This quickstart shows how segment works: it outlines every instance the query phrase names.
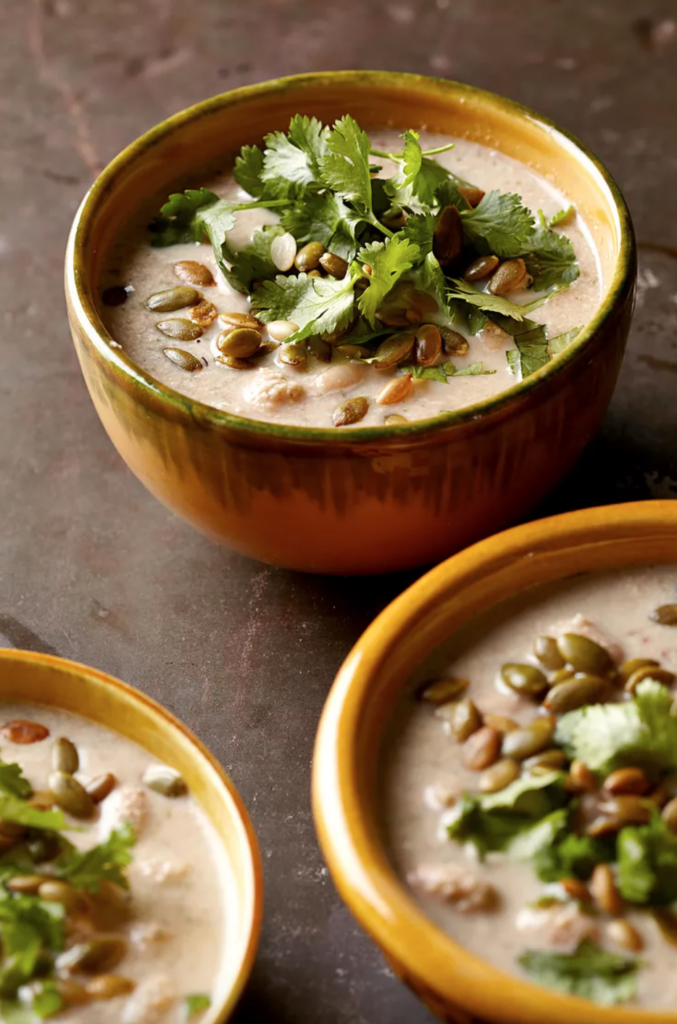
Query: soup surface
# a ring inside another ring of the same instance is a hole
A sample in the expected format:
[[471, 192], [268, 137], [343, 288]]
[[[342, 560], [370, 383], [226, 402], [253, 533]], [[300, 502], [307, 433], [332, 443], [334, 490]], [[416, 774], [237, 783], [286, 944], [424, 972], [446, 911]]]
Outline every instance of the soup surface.
[[[183, 791], [172, 797], [158, 790], [150, 778], [163, 767], [147, 751], [127, 739], [81, 717], [44, 706], [3, 704], [0, 713], [2, 761], [19, 765], [35, 794], [43, 794], [54, 788], [55, 740], [66, 737], [76, 748], [80, 764], [72, 776], [84, 786], [109, 772], [115, 776], [113, 789], [88, 813], [74, 817], [67, 812], [64, 836], [81, 852], [108, 841], [112, 833], [131, 825], [135, 839], [131, 848], [131, 862], [124, 870], [130, 886], [119, 911], [119, 888], [111, 916], [101, 921], [90, 915], [90, 900], [96, 904], [108, 884], [95, 879], [88, 893], [78, 890], [78, 910], [67, 910], [65, 951], [57, 956], [55, 978], [62, 978], [85, 1004], [69, 1006], [70, 995], [65, 990], [65, 1004], [55, 1019], [70, 1024], [183, 1024], [187, 1020], [200, 1021], [216, 988], [227, 942], [226, 906], [232, 878], [211, 825], [176, 773], [169, 773], [170, 783]], [[107, 966], [86, 968], [66, 961], [88, 941], [97, 940], [102, 932], [120, 941], [123, 955]], [[96, 992], [99, 975], [122, 978], [120, 996], [87, 998], [87, 993]], [[35, 742], [13, 742], [17, 722], [37, 723], [41, 730]], [[58, 870], [59, 860], [48, 860], [22, 872], [47, 876]], [[4, 854], [3, 863], [15, 864], [23, 847], [17, 845]], [[7, 893], [15, 883], [6, 879]]]
[[[431, 655], [410, 682], [396, 710], [386, 741], [382, 777], [383, 825], [394, 864], [427, 915], [456, 941], [502, 970], [523, 975], [526, 953], [532, 979], [605, 1002], [634, 1001], [649, 1008], [674, 1008], [677, 1004], [674, 946], [665, 938], [674, 922], [671, 906], [677, 898], [677, 843], [674, 837], [677, 787], [672, 732], [677, 726], [670, 694], [677, 668], [677, 566], [664, 566], [577, 577], [534, 590], [478, 618]], [[547, 719], [548, 701], [555, 712], [553, 674], [532, 654], [535, 637], [559, 638], [568, 633], [589, 638], [601, 646], [616, 667], [598, 700], [612, 702], [560, 717], [554, 741], [539, 748], [565, 747], [569, 757], [548, 754], [539, 768], [520, 751], [511, 762], [509, 737], [516, 727]], [[509, 760], [513, 791], [538, 771], [542, 782], [561, 787], [555, 807], [573, 798], [568, 811], [555, 810], [548, 821], [570, 812], [562, 831], [542, 834], [540, 849], [534, 832], [515, 833], [522, 842], [500, 849], [499, 830], [514, 827], [517, 802], [505, 799], [506, 811], [488, 811], [489, 804], [510, 791], [490, 784], [490, 763]], [[567, 987], [571, 979], [552, 981], [539, 954], [564, 956], [590, 955], [590, 945], [619, 957], [639, 956], [636, 977], [623, 976], [629, 988]], [[471, 698], [482, 719], [469, 727], [449, 703], [434, 705], [421, 697], [421, 686], [440, 677], [469, 680], [463, 699]], [[598, 778], [571, 763], [562, 722], [599, 713], [599, 732], [587, 737], [589, 757]], [[505, 675], [512, 664], [542, 669], [551, 687], [544, 706], [506, 686]], [[665, 693], [664, 713], [630, 740], [630, 757], [624, 762], [617, 748], [630, 724], [633, 700], [660, 701]], [[503, 752], [484, 758], [482, 774], [477, 759], [480, 728], [495, 727]], [[618, 764], [637, 765], [617, 783], [601, 762], [615, 750]], [[634, 696], [623, 692], [622, 681], [632, 669], [659, 682], [639, 682]], [[570, 847], [573, 831], [590, 847], [590, 864]], [[653, 666], [626, 665], [629, 659], [653, 660]], [[466, 813], [476, 799], [487, 807]], [[660, 871], [654, 863], [659, 848], [664, 859]], [[590, 871], [597, 861], [605, 862], [596, 875]], [[657, 752], [666, 729], [664, 753]], [[609, 882], [610, 898], [600, 883]]]
[[[519, 376], [506, 357], [517, 346], [512, 336], [491, 323], [474, 335], [456, 322], [453, 329], [468, 341], [466, 353], [452, 356], [456, 374], [445, 383], [434, 379], [414, 379], [408, 395], [394, 404], [379, 404], [375, 398], [398, 369], [384, 370], [342, 354], [334, 344], [330, 365], [311, 354], [300, 369], [280, 362], [280, 349], [257, 356], [251, 367], [235, 369], [220, 362], [217, 340], [225, 325], [217, 319], [195, 340], [170, 342], [155, 325], [163, 317], [146, 309], [145, 303], [150, 295], [179, 285], [174, 269], [178, 261], [196, 260], [209, 268], [216, 283], [198, 290], [220, 313], [249, 311], [249, 299], [228, 285], [208, 244], [183, 243], [164, 248], [151, 248], [146, 224], [159, 207], [158, 202], [121, 236], [111, 255], [103, 280], [104, 293], [121, 295], [121, 287], [126, 288], [126, 302], [101, 309], [104, 320], [113, 338], [137, 364], [156, 378], [180, 392], [239, 416], [298, 426], [331, 427], [338, 403], [356, 396], [367, 398], [369, 408], [356, 426], [380, 426], [393, 413], [411, 420], [426, 418], [482, 401], [514, 385]], [[518, 194], [530, 211], [542, 211], [546, 220], [569, 206], [569, 200], [543, 178], [512, 158], [468, 141], [456, 140], [454, 148], [435, 157], [438, 163], [487, 192], [493, 189]], [[584, 326], [596, 312], [602, 292], [598, 260], [588, 228], [580, 215], [573, 213], [556, 228], [572, 241], [580, 270], [579, 278], [528, 315], [532, 321], [546, 326], [549, 340]], [[237, 224], [227, 235], [229, 245], [236, 250], [249, 243], [256, 228], [279, 221], [275, 211], [258, 209], [239, 212]], [[219, 196], [241, 201], [248, 198], [229, 173], [210, 181], [208, 187]], [[163, 351], [169, 345], [177, 345], [200, 361], [199, 372], [188, 372], [170, 361]], [[370, 136], [373, 146], [382, 150], [401, 149], [402, 141], [397, 132], [383, 131]], [[522, 287], [510, 293], [511, 302], [524, 305], [540, 295]], [[449, 138], [423, 133], [420, 144], [431, 149], [450, 142]], [[434, 324], [450, 323], [449, 318], [439, 313], [425, 318]], [[379, 160], [382, 176], [393, 171], [388, 161]], [[186, 316], [180, 312], [163, 316]]]

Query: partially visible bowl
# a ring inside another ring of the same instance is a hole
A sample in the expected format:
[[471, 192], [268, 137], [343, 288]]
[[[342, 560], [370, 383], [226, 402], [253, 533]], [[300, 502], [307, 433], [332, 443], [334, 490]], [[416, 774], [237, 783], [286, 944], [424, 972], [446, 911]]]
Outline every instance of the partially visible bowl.
[[204, 1016], [204, 1024], [224, 1024], [233, 1011], [253, 966], [261, 927], [263, 896], [262, 872], [257, 842], [247, 812], [237, 791], [221, 767], [199, 740], [179, 721], [164, 708], [127, 684], [89, 667], [56, 657], [17, 650], [0, 650], [0, 702], [28, 702], [50, 706], [85, 717], [136, 742], [161, 761], [177, 769], [209, 820], [221, 845], [234, 881], [228, 895], [235, 900], [229, 907], [228, 947], [223, 950], [222, 963], [210, 1009]]
[[395, 971], [441, 1019], [456, 1024], [570, 1024], [574, 1020], [583, 1024], [677, 1024], [677, 1010], [671, 1012], [603, 1006], [560, 995], [504, 973], [454, 942], [424, 915], [390, 863], [377, 820], [377, 772], [381, 742], [390, 712], [414, 668], [451, 633], [508, 597], [535, 586], [579, 573], [657, 563], [677, 563], [677, 502], [659, 501], [612, 506], [566, 514], [521, 526], [475, 545], [432, 570], [394, 601], [366, 631], [345, 660], [326, 702], [316, 742], [313, 772], [313, 812], [322, 848], [337, 888], [353, 914], [381, 948]]
[[[523, 516], [567, 474], [596, 430], [612, 395], [631, 318], [636, 265], [633, 231], [623, 198], [606, 170], [578, 141], [550, 121], [504, 98], [461, 84], [401, 73], [350, 71], [303, 75], [239, 89], [205, 101], [163, 122], [131, 145], [104, 170], [83, 201], [74, 221], [66, 257], [66, 291], [71, 329], [87, 386], [106, 431], [131, 469], [160, 500], [203, 532], [250, 556], [280, 566], [323, 573], [379, 573], [433, 562]], [[101, 269], [116, 233], [153, 196], [165, 197], [172, 189], [202, 184], [201, 165], [229, 162], [243, 144], [257, 143], [270, 130], [286, 128], [291, 115], [302, 112], [330, 122], [348, 111], [366, 127], [419, 128], [469, 138], [523, 161], [564, 191], [591, 226], [603, 276], [605, 297], [596, 315], [564, 353], [528, 378], [489, 400], [431, 419], [395, 427], [318, 429], [277, 425], [236, 416], [181, 395], [151, 377], [114, 346], [97, 309]]]

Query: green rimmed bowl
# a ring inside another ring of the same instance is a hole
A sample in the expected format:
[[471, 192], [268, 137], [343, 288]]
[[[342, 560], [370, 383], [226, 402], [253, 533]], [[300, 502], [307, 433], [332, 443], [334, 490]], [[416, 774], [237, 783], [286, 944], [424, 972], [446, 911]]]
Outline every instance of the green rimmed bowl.
[[[599, 424], [613, 392], [630, 323], [636, 268], [634, 237], [625, 203], [609, 174], [581, 144], [546, 119], [506, 99], [461, 84], [399, 73], [354, 71], [311, 74], [267, 82], [215, 97], [172, 117], [131, 145], [106, 168], [83, 201], [73, 224], [66, 257], [66, 291], [71, 329], [86, 383], [106, 431], [131, 470], [167, 506], [208, 535], [247, 555], [278, 566], [324, 573], [378, 573], [433, 562], [527, 514], [570, 470]], [[97, 309], [101, 270], [118, 231], [151, 197], [200, 182], [200, 168], [220, 160], [226, 166], [243, 145], [258, 142], [270, 130], [285, 128], [297, 111], [331, 121], [348, 111], [366, 127], [420, 128], [470, 139], [499, 150], [537, 170], [571, 198], [592, 229], [602, 271], [605, 298], [595, 316], [565, 353], [522, 382], [488, 400], [452, 413], [402, 426], [336, 430], [284, 426], [237, 417], [181, 395], [149, 376], [113, 345]]]

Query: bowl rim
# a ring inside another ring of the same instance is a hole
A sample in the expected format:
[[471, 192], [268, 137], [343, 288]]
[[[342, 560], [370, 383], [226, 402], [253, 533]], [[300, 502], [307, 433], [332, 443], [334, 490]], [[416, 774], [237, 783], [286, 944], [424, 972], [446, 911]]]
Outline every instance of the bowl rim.
[[[475, 1004], [470, 1010], [484, 1018], [493, 992], [497, 1004], [510, 1006], [511, 1020], [541, 1021], [547, 1013], [548, 1024], [570, 1024], [573, 1019], [598, 1024], [677, 1024], [677, 1012], [615, 1006], [607, 1007], [541, 987], [500, 970], [454, 941], [425, 915], [391, 865], [376, 829], [368, 795], [357, 781], [357, 739], [364, 709], [382, 665], [397, 652], [399, 639], [439, 605], [445, 594], [456, 592], [485, 574], [492, 574], [534, 554], [636, 538], [642, 530], [674, 540], [677, 563], [677, 501], [655, 500], [576, 510], [518, 526], [481, 541], [446, 560], [415, 582], [382, 611], [357, 641], [338, 672], [322, 712], [314, 749], [312, 780], [313, 819], [323, 854], [338, 890], [351, 912], [385, 953], [429, 990], [453, 1003], [457, 995], [454, 985], [461, 984]], [[463, 1001], [455, 1005], [468, 1011]], [[559, 573], [542, 578], [561, 578]]]
[[[455, 426], [499, 413], [507, 406], [522, 399], [566, 369], [575, 360], [611, 316], [631, 285], [635, 258], [635, 237], [628, 209], [618, 185], [601, 161], [577, 137], [546, 117], [513, 100], [464, 83], [404, 72], [350, 70], [299, 74], [247, 86], [211, 97], [171, 116], [136, 139], [108, 164], [88, 190], [75, 216], [69, 236], [65, 264], [65, 294], [77, 323], [91, 345], [117, 375], [131, 380], [145, 398], [163, 401], [175, 414], [183, 414], [213, 428], [273, 439], [322, 444], [349, 441], [351, 445], [404, 440], [437, 435]], [[175, 391], [135, 364], [114, 342], [99, 316], [85, 273], [87, 243], [91, 225], [101, 201], [115, 188], [117, 179], [147, 151], [188, 124], [224, 108], [235, 107], [282, 91], [300, 95], [329, 81], [355, 88], [381, 87], [396, 94], [398, 90], [426, 90], [442, 98], [467, 97], [540, 127], [574, 158], [606, 193], [615, 216], [620, 245], [608, 291], [599, 308], [570, 346], [538, 371], [495, 396], [454, 411], [402, 425], [343, 428], [338, 436], [335, 428], [295, 426], [251, 419], [221, 410]]]
[[[117, 693], [126, 703], [141, 706], [155, 718], [159, 726], [178, 732], [209, 769], [208, 786], [213, 789], [221, 789], [228, 805], [231, 822], [237, 828], [238, 839], [247, 873], [246, 891], [241, 891], [244, 942], [239, 941], [237, 947], [228, 953], [230, 962], [236, 957], [240, 960], [237, 971], [230, 987], [218, 1004], [213, 1002], [204, 1024], [223, 1024], [232, 1014], [252, 970], [259, 943], [263, 916], [263, 869], [257, 838], [246, 807], [236, 787], [217, 759], [194, 733], [179, 719], [160, 703], [129, 684], [105, 672], [82, 663], [54, 655], [12, 648], [1, 648], [0, 653], [0, 666], [17, 662], [65, 670], [95, 685]], [[59, 708], [58, 703], [49, 706]]]

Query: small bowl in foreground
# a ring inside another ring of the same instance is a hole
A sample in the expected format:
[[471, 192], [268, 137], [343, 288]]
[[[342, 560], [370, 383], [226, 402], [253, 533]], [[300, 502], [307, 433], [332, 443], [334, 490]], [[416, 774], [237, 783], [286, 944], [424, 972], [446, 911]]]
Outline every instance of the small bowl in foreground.
[[[632, 311], [636, 264], [633, 230], [624, 200], [608, 172], [577, 140], [545, 118], [502, 97], [457, 83], [401, 73], [349, 71], [302, 75], [246, 87], [207, 100], [167, 120], [130, 145], [100, 174], [76, 214], [66, 254], [66, 292], [71, 330], [87, 386], [104, 427], [128, 466], [158, 499], [204, 533], [249, 556], [278, 566], [323, 573], [379, 573], [432, 563], [522, 517], [565, 476], [595, 432], [610, 401], [620, 367]], [[133, 363], [106, 330], [98, 310], [101, 270], [117, 232], [154, 196], [157, 207], [171, 191], [202, 185], [206, 166], [229, 165], [242, 145], [259, 143], [267, 132], [286, 128], [295, 113], [314, 115], [328, 123], [349, 112], [366, 128], [422, 129], [470, 139], [520, 160], [565, 192], [589, 225], [599, 254], [604, 294], [599, 310], [568, 349], [534, 374], [492, 398], [434, 418], [391, 427], [355, 428], [310, 428], [281, 425], [233, 415], [177, 393]]]
[[456, 943], [425, 916], [389, 861], [375, 813], [379, 749], [390, 711], [414, 669], [453, 632], [499, 602], [530, 587], [585, 572], [677, 561], [677, 501], [650, 501], [578, 511], [521, 526], [484, 541], [455, 556], [425, 575], [391, 604], [366, 631], [345, 660], [326, 702], [316, 742], [313, 772], [313, 813], [323, 851], [337, 888], [355, 917], [381, 948], [396, 974], [443, 1020], [456, 1024], [587, 1024], [677, 1024], [677, 1012], [602, 1006], [552, 992], [500, 971]]
[[221, 968], [212, 997], [212, 1005], [202, 1018], [204, 1024], [225, 1024], [232, 1013], [252, 969], [261, 927], [263, 896], [262, 872], [257, 842], [247, 812], [237, 791], [219, 764], [197, 738], [178, 720], [163, 707], [130, 686], [104, 673], [77, 663], [43, 654], [4, 649], [0, 653], [0, 702], [26, 702], [55, 707], [91, 720], [134, 741], [164, 763], [170, 764], [183, 776], [191, 792], [210, 821], [228, 864], [234, 883], [229, 888], [229, 922], [227, 947], [223, 951]]

